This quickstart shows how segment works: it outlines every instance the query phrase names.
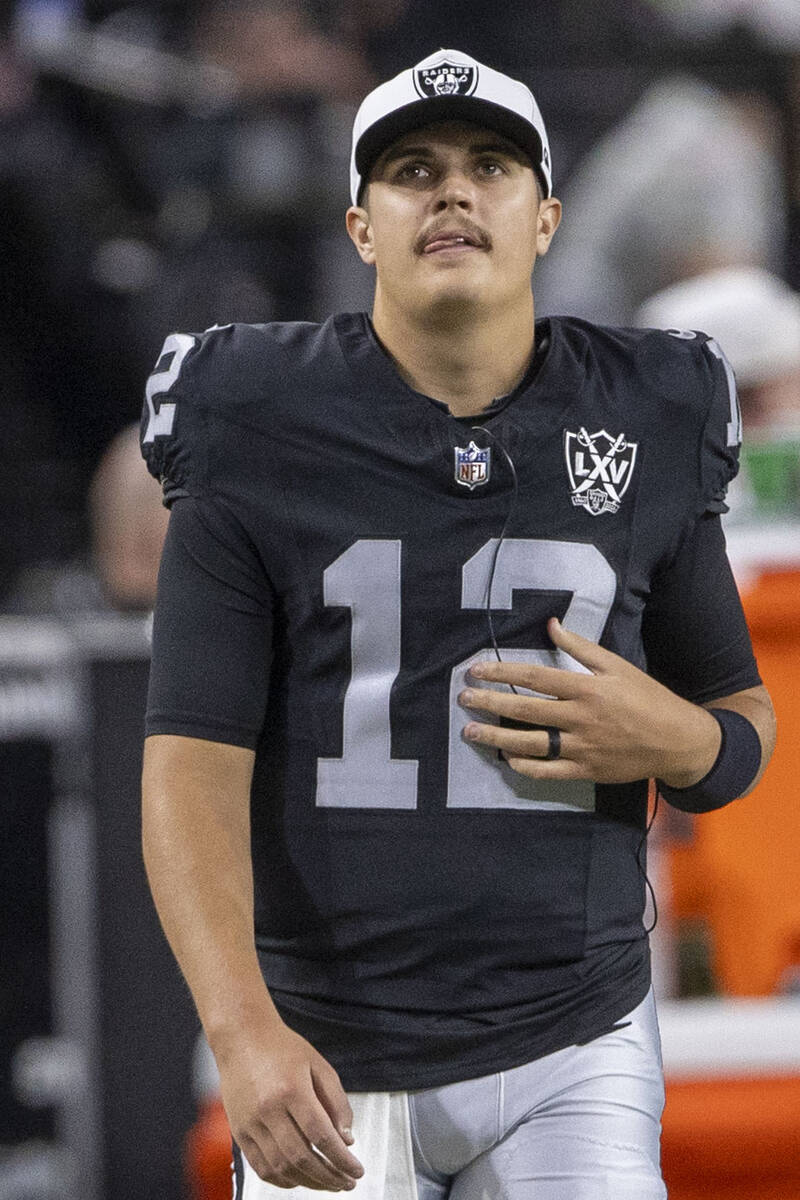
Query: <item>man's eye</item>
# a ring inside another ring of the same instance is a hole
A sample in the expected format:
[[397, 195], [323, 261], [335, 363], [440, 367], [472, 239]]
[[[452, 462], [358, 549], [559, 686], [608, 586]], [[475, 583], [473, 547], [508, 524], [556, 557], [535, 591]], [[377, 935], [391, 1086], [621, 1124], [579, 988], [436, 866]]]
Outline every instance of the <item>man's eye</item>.
[[428, 178], [430, 174], [430, 169], [424, 164], [416, 162], [410, 162], [401, 166], [398, 171], [398, 178], [406, 180], [419, 180]]
[[502, 174], [504, 169], [502, 164], [498, 161], [493, 159], [488, 159], [482, 161], [479, 165], [479, 170], [486, 175], [493, 176]]

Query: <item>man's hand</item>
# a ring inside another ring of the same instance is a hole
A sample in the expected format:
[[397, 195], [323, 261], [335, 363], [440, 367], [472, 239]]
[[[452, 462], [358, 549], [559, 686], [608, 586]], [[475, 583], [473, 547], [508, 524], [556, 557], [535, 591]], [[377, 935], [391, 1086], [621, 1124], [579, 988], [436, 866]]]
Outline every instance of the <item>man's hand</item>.
[[534, 665], [486, 661], [470, 668], [470, 674], [482, 683], [504, 683], [541, 694], [534, 696], [478, 687], [462, 691], [459, 701], [467, 708], [528, 724], [557, 728], [561, 734], [560, 758], [547, 761], [548, 737], [546, 730], [520, 730], [476, 721], [465, 726], [464, 735], [471, 742], [496, 747], [514, 770], [534, 778], [559, 780], [589, 779], [603, 783], [619, 783], [656, 777], [675, 787], [688, 787], [702, 778], [714, 764], [721, 742], [720, 728], [714, 717], [702, 708], [684, 700], [621, 657], [566, 629], [553, 617], [547, 625], [553, 643], [589, 670], [590, 674]]
[[224, 1049], [214, 1046], [220, 1073], [222, 1098], [232, 1132], [252, 1169], [264, 1180], [285, 1189], [302, 1185], [315, 1190], [350, 1191], [364, 1169], [347, 1147], [353, 1140], [350, 1128], [353, 1114], [336, 1072], [312, 1046], [282, 1023], [269, 1020], [263, 1029], [251, 1026], [230, 1039]]

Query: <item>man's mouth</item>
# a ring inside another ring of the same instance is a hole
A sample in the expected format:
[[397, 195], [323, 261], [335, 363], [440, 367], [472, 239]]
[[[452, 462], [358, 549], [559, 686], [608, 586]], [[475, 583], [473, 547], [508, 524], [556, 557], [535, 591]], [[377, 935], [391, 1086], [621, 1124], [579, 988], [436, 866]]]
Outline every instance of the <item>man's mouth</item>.
[[482, 250], [487, 248], [486, 240], [471, 232], [443, 230], [430, 235], [423, 245], [420, 253], [427, 255], [447, 251], [459, 251]]

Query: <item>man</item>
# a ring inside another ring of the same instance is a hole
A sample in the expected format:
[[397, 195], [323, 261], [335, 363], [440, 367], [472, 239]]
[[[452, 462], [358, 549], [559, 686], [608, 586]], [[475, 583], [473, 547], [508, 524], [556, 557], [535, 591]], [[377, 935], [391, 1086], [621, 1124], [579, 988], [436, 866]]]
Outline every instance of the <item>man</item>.
[[545, 127], [529, 90], [456, 51], [441, 51], [370, 93], [356, 116], [348, 231], [362, 259], [377, 269], [373, 316], [346, 315], [318, 325], [231, 326], [169, 338], [147, 389], [143, 449], [172, 509], [160, 580], [144, 773], [144, 849], [154, 897], [219, 1065], [223, 1099], [237, 1145], [237, 1194], [249, 1199], [353, 1190], [367, 1199], [663, 1197], [657, 1150], [663, 1091], [642, 914], [648, 778], [679, 805], [697, 811], [723, 804], [754, 784], [773, 746], [772, 710], [756, 670], [718, 524], [726, 484], [735, 471], [739, 424], [732, 375], [705, 336], [602, 330], [568, 319], [535, 325], [530, 273], [559, 225]]

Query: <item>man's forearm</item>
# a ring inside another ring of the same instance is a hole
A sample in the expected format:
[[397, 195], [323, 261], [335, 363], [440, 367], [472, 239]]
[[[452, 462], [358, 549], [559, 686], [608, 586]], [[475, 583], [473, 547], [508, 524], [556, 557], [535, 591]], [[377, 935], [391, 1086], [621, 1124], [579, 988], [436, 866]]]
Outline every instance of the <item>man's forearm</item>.
[[146, 739], [143, 775], [143, 852], [150, 886], [164, 931], [187, 981], [210, 1043], [247, 1024], [248, 1013], [262, 1021], [270, 1013], [279, 1021], [259, 970], [253, 936], [252, 874], [250, 856], [249, 806], [253, 753], [244, 749], [197, 739], [163, 735]]
[[251, 1167], [261, 1178], [284, 1188], [299, 1186], [328, 1191], [351, 1190], [364, 1169], [350, 1150], [353, 1112], [335, 1071], [319, 1052], [282, 1022], [263, 982], [254, 945], [250, 821], [250, 788], [254, 755], [248, 750], [192, 738], [156, 736], [146, 739], [143, 778], [143, 846], [148, 877], [164, 930], [187, 980], [220, 1071], [220, 1088], [231, 1131]]

